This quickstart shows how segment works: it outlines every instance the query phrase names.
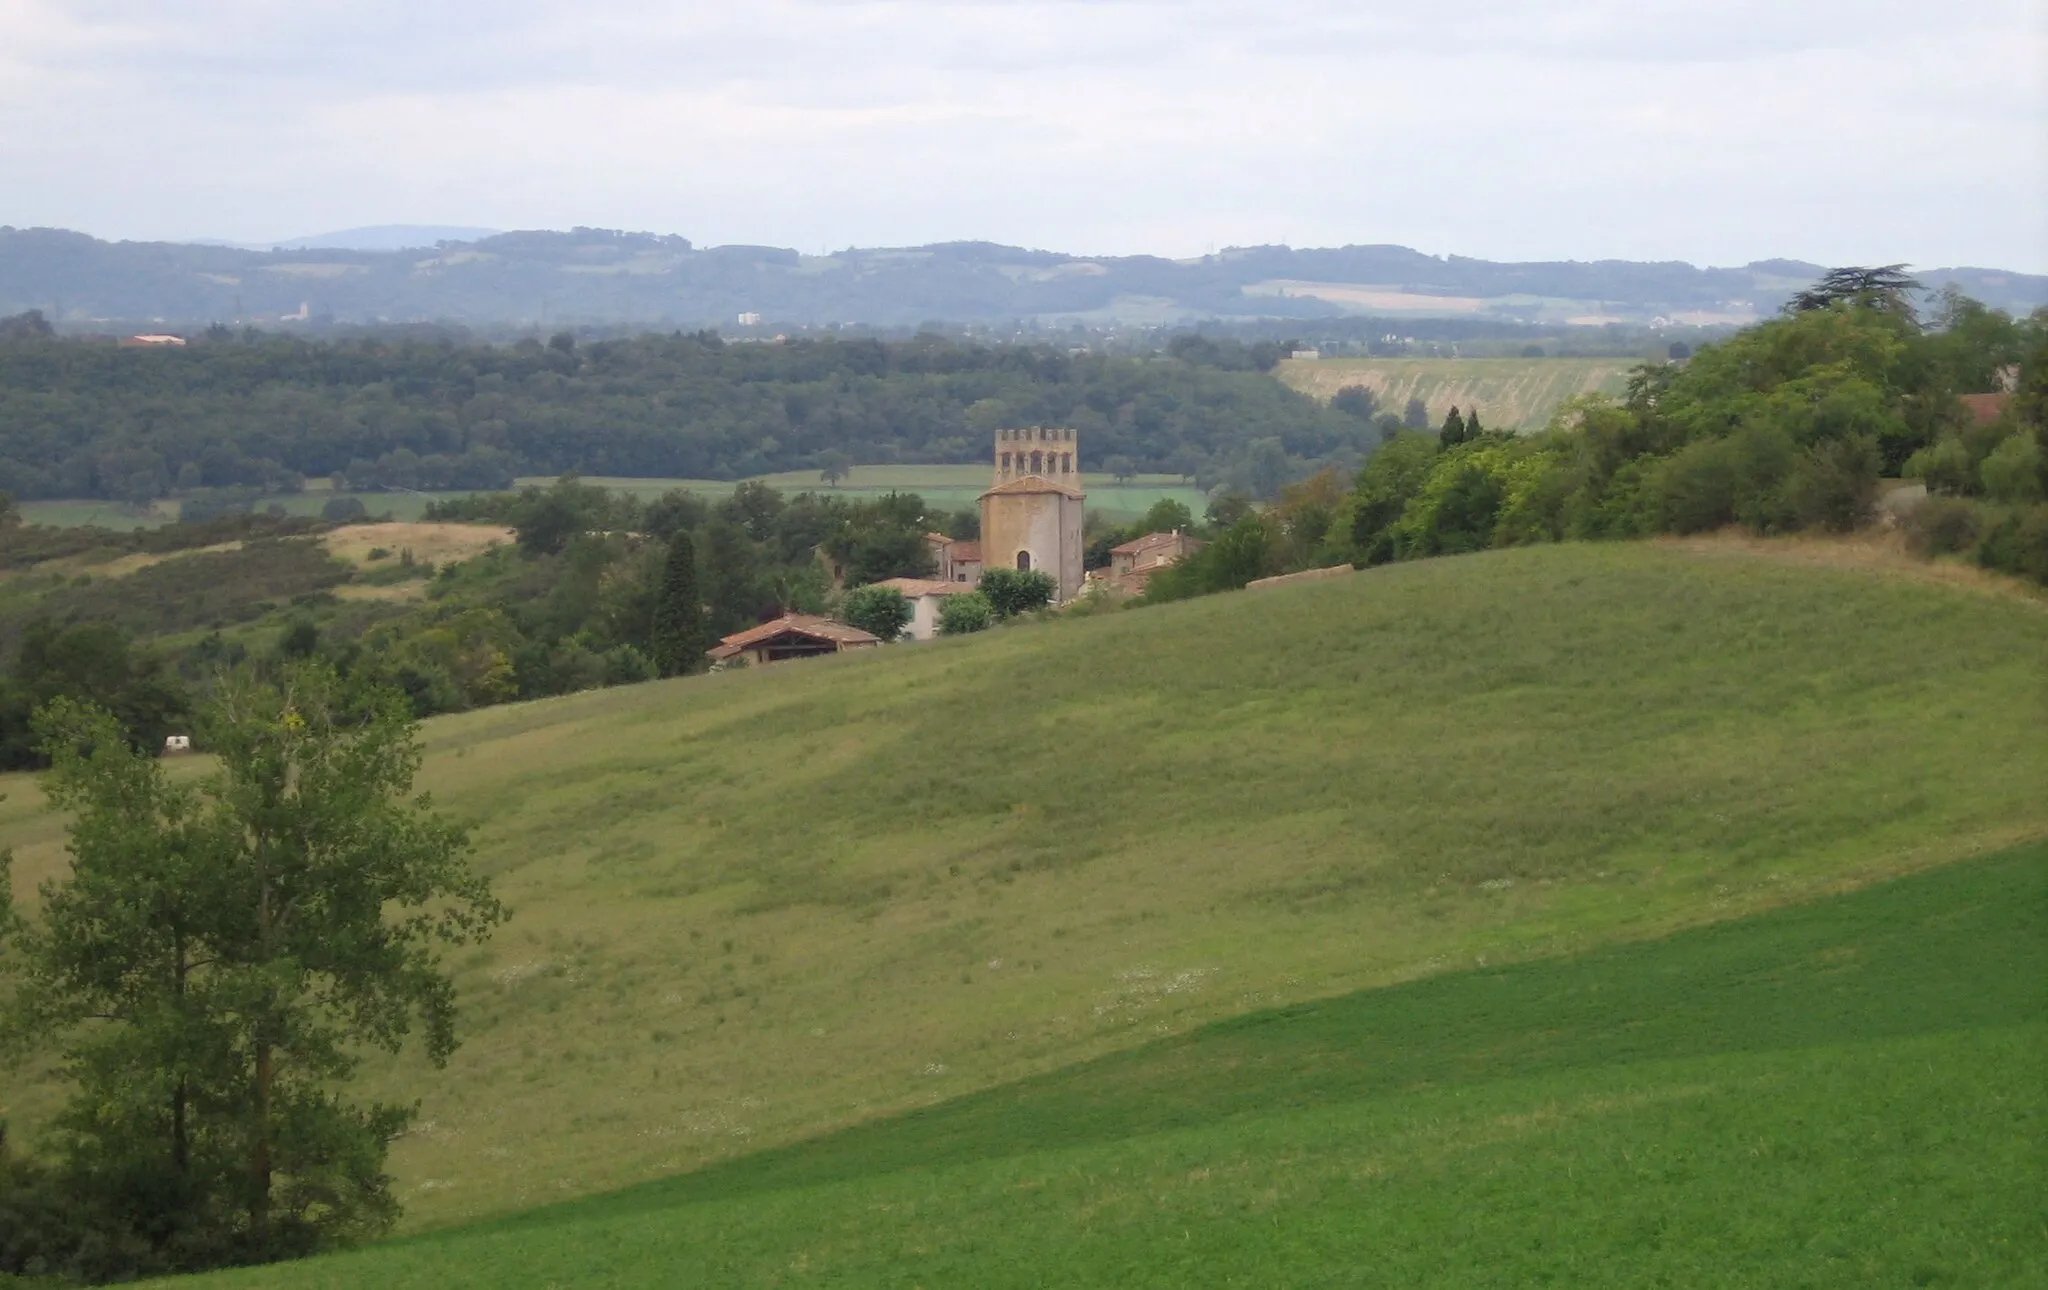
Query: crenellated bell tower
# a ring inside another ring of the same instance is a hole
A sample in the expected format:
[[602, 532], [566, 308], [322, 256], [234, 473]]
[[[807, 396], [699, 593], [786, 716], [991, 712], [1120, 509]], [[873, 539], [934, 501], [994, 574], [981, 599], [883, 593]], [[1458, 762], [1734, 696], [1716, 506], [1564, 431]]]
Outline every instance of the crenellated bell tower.
[[992, 487], [980, 497], [982, 568], [1001, 567], [1043, 571], [1055, 577], [1060, 601], [1079, 595], [1083, 582], [1083, 527], [1085, 494], [1081, 482], [1077, 433], [1073, 428], [1031, 427], [997, 430], [993, 442], [994, 467]]
[[1077, 433], [1073, 428], [1032, 427], [996, 431], [994, 442], [994, 485], [1029, 476], [1037, 476], [1056, 481], [1065, 481], [1079, 488]]

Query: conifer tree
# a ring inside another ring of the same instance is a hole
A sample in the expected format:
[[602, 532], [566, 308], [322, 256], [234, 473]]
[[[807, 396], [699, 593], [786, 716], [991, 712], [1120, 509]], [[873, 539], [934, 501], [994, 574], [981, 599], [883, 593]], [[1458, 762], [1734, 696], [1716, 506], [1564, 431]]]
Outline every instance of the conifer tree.
[[1466, 417], [1464, 435], [1466, 440], [1476, 440], [1485, 432], [1481, 424], [1478, 412], [1475, 408]]
[[1454, 404], [1449, 411], [1442, 425], [1439, 436], [1440, 445], [1447, 448], [1463, 443], [1467, 438], [1467, 428], [1459, 410]]
[[688, 530], [678, 530], [670, 540], [656, 603], [651, 638], [651, 655], [660, 676], [666, 677], [689, 673], [701, 662], [706, 638], [703, 606], [698, 584], [694, 546]]

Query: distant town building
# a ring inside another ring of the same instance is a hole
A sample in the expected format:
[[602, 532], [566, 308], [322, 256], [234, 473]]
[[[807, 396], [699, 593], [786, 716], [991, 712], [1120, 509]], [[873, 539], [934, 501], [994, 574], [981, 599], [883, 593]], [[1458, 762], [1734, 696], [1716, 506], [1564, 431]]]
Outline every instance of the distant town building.
[[740, 326], [752, 327], [762, 325], [762, 315], [758, 312], [748, 311], [737, 314], [737, 321]]
[[124, 338], [118, 343], [123, 347], [183, 347], [187, 342], [182, 337], [165, 334], [140, 334]]
[[1320, 356], [1319, 350], [1315, 348], [1303, 348], [1291, 351], [1290, 357], [1299, 360], [1319, 360]]
[[846, 650], [878, 646], [883, 642], [870, 633], [827, 618], [810, 615], [788, 614], [725, 638], [707, 654], [716, 663], [740, 659], [753, 664], [765, 664], [842, 652]]
[[912, 607], [913, 617], [906, 630], [913, 640], [923, 641], [935, 638], [938, 634], [939, 616], [947, 597], [974, 592], [973, 582], [935, 579], [891, 578], [874, 585], [895, 589], [901, 593]]
[[175, 755], [189, 753], [191, 749], [191, 740], [189, 735], [173, 734], [165, 737], [163, 751], [164, 755]]

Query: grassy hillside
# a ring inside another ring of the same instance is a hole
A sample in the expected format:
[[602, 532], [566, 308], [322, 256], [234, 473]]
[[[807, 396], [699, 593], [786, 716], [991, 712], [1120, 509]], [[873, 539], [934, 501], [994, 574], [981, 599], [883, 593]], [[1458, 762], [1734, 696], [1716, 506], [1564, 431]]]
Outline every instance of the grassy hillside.
[[680, 1178], [442, 1235], [201, 1284], [318, 1287], [765, 1285], [1202, 1285], [1875, 1287], [2037, 1285], [2048, 1279], [2048, 1171], [2039, 1150], [2048, 1125], [2048, 846], [2037, 845], [1812, 904], [1563, 960], [1460, 972], [1291, 1009], [1262, 1011], [1065, 1071]]
[[[380, 1069], [371, 1081], [424, 1100], [422, 1123], [393, 1156], [412, 1222], [430, 1226], [658, 1177], [1136, 1045], [1213, 1019], [1486, 962], [1524, 959], [1652, 935], [2048, 834], [2048, 745], [2039, 732], [2048, 619], [2038, 604], [1936, 585], [1650, 546], [1563, 546], [1394, 566], [1357, 577], [806, 663], [498, 708], [430, 723], [425, 778], [445, 806], [478, 824], [479, 857], [517, 913], [494, 943], [457, 961], [468, 1043], [445, 1073]], [[23, 885], [62, 862], [56, 825], [21, 779], [0, 787], [0, 845], [15, 844]], [[23, 1082], [0, 1111], [25, 1130], [49, 1109], [48, 1088]]]
[[1411, 398], [1422, 398], [1429, 408], [1432, 424], [1440, 422], [1453, 404], [1467, 411], [1477, 406], [1485, 425], [1496, 428], [1539, 429], [1565, 398], [1587, 393], [1618, 395], [1625, 390], [1627, 374], [1638, 360], [1617, 358], [1457, 359], [1346, 359], [1282, 360], [1275, 374], [1291, 387], [1326, 401], [1343, 387], [1362, 384], [1376, 391], [1384, 408], [1399, 415]]

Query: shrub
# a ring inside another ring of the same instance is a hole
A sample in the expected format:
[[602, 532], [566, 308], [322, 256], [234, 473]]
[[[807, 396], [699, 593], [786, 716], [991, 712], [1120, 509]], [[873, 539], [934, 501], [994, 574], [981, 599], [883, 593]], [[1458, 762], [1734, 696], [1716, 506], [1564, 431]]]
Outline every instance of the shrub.
[[367, 517], [367, 509], [361, 500], [354, 496], [336, 496], [323, 503], [321, 514], [323, 520], [340, 523], [350, 523], [362, 521]]
[[1909, 550], [1924, 557], [1971, 552], [1978, 545], [1984, 526], [1981, 505], [1965, 499], [1935, 496], [1926, 499], [1907, 513], [1902, 527]]
[[998, 617], [1008, 618], [1050, 605], [1058, 585], [1051, 575], [1041, 570], [984, 569], [978, 583], [978, 591], [986, 597]]
[[1875, 441], [1866, 436], [1821, 441], [1810, 449], [1798, 460], [1786, 482], [1786, 502], [1800, 526], [1836, 532], [1849, 532], [1870, 521], [1877, 497], [1881, 460]]
[[842, 603], [841, 618], [848, 624], [868, 632], [885, 642], [892, 642], [898, 639], [913, 617], [912, 607], [900, 591], [892, 587], [869, 585], [855, 588], [847, 593]]
[[1985, 457], [1979, 468], [1984, 494], [1994, 501], [2015, 505], [2041, 501], [2044, 495], [2044, 455], [2039, 441], [2030, 434], [2016, 434], [2008, 437]]
[[2006, 510], [1984, 536], [1976, 549], [1976, 560], [1983, 567], [2020, 576], [2048, 586], [2048, 503], [2038, 503]]
[[1739, 454], [1730, 439], [1706, 439], [1691, 444], [1654, 467], [1649, 487], [1657, 507], [1661, 528], [1681, 534], [1713, 530], [1734, 523], [1744, 482]]
[[988, 629], [995, 622], [995, 611], [988, 597], [979, 590], [947, 597], [941, 607], [939, 615], [939, 633], [947, 636], [967, 634]]
[[1904, 477], [1923, 481], [1930, 494], [1963, 494], [1972, 490], [1973, 479], [1970, 451], [1959, 437], [1949, 436], [1923, 447], [1905, 461], [1902, 472]]

